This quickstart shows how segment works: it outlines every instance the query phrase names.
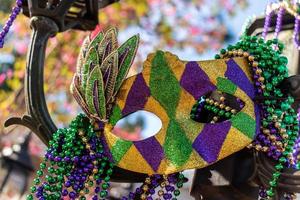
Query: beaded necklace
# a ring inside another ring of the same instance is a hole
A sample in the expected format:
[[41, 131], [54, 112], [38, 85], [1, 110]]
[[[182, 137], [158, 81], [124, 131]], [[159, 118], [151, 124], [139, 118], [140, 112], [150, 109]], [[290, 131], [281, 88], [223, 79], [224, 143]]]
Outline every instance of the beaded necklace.
[[[93, 129], [93, 126], [87, 117], [80, 113], [71, 123], [69, 128], [60, 129], [55, 132], [52, 139], [49, 144], [50, 146], [48, 149], [37, 173], [37, 178], [34, 179], [34, 184], [30, 189], [31, 194], [27, 195], [27, 200], [33, 200], [35, 196], [39, 200], [54, 200], [63, 198], [85, 200], [87, 194], [93, 194], [92, 200], [105, 199], [108, 195], [108, 190], [110, 186], [110, 178], [113, 172], [113, 168], [114, 164], [110, 162], [108, 157], [105, 155], [100, 137], [97, 136]], [[179, 189], [183, 186], [183, 183], [187, 181], [183, 174], [177, 173], [170, 175], [153, 175], [145, 179], [144, 183], [133, 192], [130, 192], [128, 196], [122, 198], [122, 200], [141, 199], [151, 200], [153, 195], [156, 193], [156, 188], [159, 188], [156, 195], [165, 199], [171, 199], [175, 200], [180, 193]]]
[[22, 4], [23, 4], [22, 0], [16, 0], [16, 5], [12, 10], [12, 12], [5, 24], [2, 31], [0, 33], [0, 48], [3, 48], [4, 42], [4, 40], [10, 29], [13, 23], [17, 16], [20, 12], [22, 8]]
[[298, 50], [300, 49], [299, 32], [300, 31], [299, 27], [299, 23], [300, 17], [299, 18], [300, 9], [299, 2], [298, 4], [296, 0], [291, 3], [290, 1], [284, 1], [282, 2], [270, 4], [267, 8], [266, 14], [264, 27], [263, 31], [262, 36], [265, 39], [269, 30], [272, 17], [275, 15], [275, 14], [277, 10], [277, 15], [275, 31], [274, 34], [275, 38], [277, 38], [280, 31], [281, 31], [283, 15], [287, 12], [295, 18], [293, 37], [294, 44]]
[[283, 79], [288, 77], [287, 67], [286, 66], [288, 61], [287, 58], [281, 55], [284, 46], [276, 39], [265, 41], [261, 38], [248, 36], [243, 36], [240, 42], [235, 45], [231, 45], [226, 49], [222, 49], [220, 53], [216, 55], [216, 59], [222, 58], [241, 57], [247, 58], [253, 71], [253, 78], [255, 82], [257, 95], [264, 96], [265, 100], [259, 103], [261, 114], [261, 132], [256, 136], [256, 140], [248, 147], [252, 147], [257, 150], [266, 152], [268, 156], [273, 158], [278, 162], [275, 167], [276, 170], [269, 183], [269, 186], [265, 193], [259, 193], [261, 200], [271, 199], [274, 195], [274, 191], [278, 183], [278, 180], [283, 169], [289, 167], [294, 167], [299, 169], [299, 165], [298, 161], [293, 155], [293, 148], [298, 138], [299, 128], [299, 123], [296, 112], [291, 106], [294, 101], [293, 97], [284, 95], [278, 86]]

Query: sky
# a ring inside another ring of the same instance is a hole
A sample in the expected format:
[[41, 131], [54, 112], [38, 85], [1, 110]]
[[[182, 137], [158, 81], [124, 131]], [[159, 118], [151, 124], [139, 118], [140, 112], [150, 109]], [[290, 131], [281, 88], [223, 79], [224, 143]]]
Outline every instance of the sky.
[[[233, 41], [230, 42], [234, 43], [238, 41], [238, 37], [241, 33], [243, 25], [244, 25], [247, 20], [248, 19], [254, 17], [258, 17], [264, 14], [265, 10], [266, 7], [269, 1], [267, 0], [250, 0], [249, 6], [248, 8], [243, 10], [239, 10], [234, 17], [226, 16], [225, 20], [228, 25], [232, 28], [232, 32], [235, 37]], [[209, 51], [199, 57], [202, 59], [211, 59], [216, 52], [214, 51]], [[193, 58], [198, 56], [197, 55], [191, 55], [191, 57], [187, 59]], [[229, 44], [225, 44], [226, 47]]]

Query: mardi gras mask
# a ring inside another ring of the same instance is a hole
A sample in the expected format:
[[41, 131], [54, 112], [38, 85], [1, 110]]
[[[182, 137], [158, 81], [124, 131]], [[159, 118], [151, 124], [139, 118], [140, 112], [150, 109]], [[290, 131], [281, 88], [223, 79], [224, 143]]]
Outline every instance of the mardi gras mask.
[[[188, 169], [201, 168], [218, 161], [242, 149], [252, 141], [259, 126], [255, 106], [253, 101], [254, 89], [248, 63], [244, 58], [223, 59], [207, 61], [191, 62], [183, 61], [171, 53], [160, 51], [148, 56], [142, 72], [127, 79], [126, 76], [134, 57], [138, 44], [138, 36], [134, 36], [120, 47], [117, 46], [116, 29], [111, 29], [105, 33], [100, 33], [93, 39], [87, 38], [81, 52], [77, 70], [71, 89], [73, 94], [78, 102], [89, 117], [94, 120], [98, 127], [104, 129], [103, 139], [108, 153], [115, 164], [120, 167], [132, 171], [149, 174], [168, 174]], [[113, 128], [119, 120], [130, 114], [142, 110], [150, 112], [161, 118], [162, 127], [156, 135], [140, 141], [130, 141], [120, 138], [112, 133]], [[226, 103], [226, 97], [242, 102], [241, 109], [232, 109]], [[206, 123], [197, 119], [215, 112], [220, 114], [218, 118]], [[201, 112], [201, 106], [206, 108], [212, 104], [213, 109]], [[219, 94], [220, 98], [214, 99], [212, 94]], [[204, 106], [205, 102], [209, 104]]]

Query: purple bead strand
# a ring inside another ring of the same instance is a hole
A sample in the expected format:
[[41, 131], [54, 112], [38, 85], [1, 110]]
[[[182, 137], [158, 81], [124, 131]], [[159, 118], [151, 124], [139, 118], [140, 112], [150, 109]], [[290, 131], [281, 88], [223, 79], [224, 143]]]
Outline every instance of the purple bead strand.
[[5, 24], [2, 31], [0, 33], [0, 48], [3, 48], [4, 42], [4, 40], [12, 25], [17, 16], [20, 12], [22, 7], [22, 2], [23, 4], [22, 0], [16, 0], [16, 5], [12, 10], [12, 12], [9, 18]]
[[[295, 162], [295, 164], [294, 168], [299, 170], [300, 169], [299, 158], [298, 158], [300, 155], [300, 135], [295, 142], [295, 144], [293, 150], [293, 158]], [[300, 109], [298, 109], [297, 113], [298, 111], [297, 118], [299, 122], [300, 120]]]
[[262, 35], [263, 39], [266, 39], [266, 35], [267, 36], [270, 25], [271, 20], [273, 13], [273, 11], [272, 11], [266, 15], [265, 20], [263, 31]]
[[296, 16], [295, 21], [294, 30], [293, 37], [294, 43], [298, 50], [300, 50], [299, 46], [300, 47], [299, 37], [298, 39], [299, 35], [299, 27], [300, 23], [299, 25], [300, 22], [298, 18]]
[[283, 16], [285, 12], [285, 9], [282, 7], [280, 7], [277, 17], [276, 25], [275, 30], [275, 38], [278, 38], [279, 33], [281, 30], [282, 26], [282, 22]]

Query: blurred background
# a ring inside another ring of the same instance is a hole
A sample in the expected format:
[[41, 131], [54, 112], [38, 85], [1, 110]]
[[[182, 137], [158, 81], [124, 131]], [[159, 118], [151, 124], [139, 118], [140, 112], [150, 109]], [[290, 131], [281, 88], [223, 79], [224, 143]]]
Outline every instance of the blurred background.
[[[250, 17], [262, 15], [268, 2], [264, 0], [127, 0], [120, 0], [120, 2], [101, 10], [99, 15], [100, 27], [116, 26], [119, 30], [119, 39], [122, 43], [133, 34], [140, 33], [141, 43], [133, 66], [130, 72], [131, 76], [141, 71], [143, 62], [148, 54], [158, 49], [168, 50], [185, 60], [196, 60], [211, 59], [218, 50], [230, 43], [236, 43], [244, 25]], [[30, 40], [30, 34], [29, 19], [21, 14], [14, 24], [5, 42], [4, 49], [0, 49], [0, 150], [6, 161], [0, 171], [0, 200], [10, 199], [15, 200], [22, 199], [33, 176], [33, 169], [37, 169], [46, 148], [35, 135], [29, 135], [29, 131], [22, 127], [3, 128], [3, 123], [9, 116], [21, 116], [25, 111], [23, 84], [24, 78], [27, 48]], [[47, 47], [45, 73], [45, 92], [49, 109], [57, 127], [64, 127], [81, 111], [70, 94], [69, 87], [75, 68], [79, 47], [89, 32], [69, 31], [59, 34], [50, 40]], [[156, 133], [161, 125], [160, 120], [153, 116], [144, 117], [143, 113], [138, 113], [134, 116], [130, 116], [119, 123], [114, 131], [121, 137], [136, 140], [148, 137]], [[11, 9], [14, 4], [14, 0], [0, 0], [0, 28], [3, 26], [10, 13]], [[133, 187], [130, 183], [113, 187], [111, 193], [116, 199]], [[193, 199], [187, 195], [190, 182], [185, 187], [181, 199]], [[14, 157], [21, 157], [16, 168]], [[193, 172], [186, 172], [191, 181]]]

